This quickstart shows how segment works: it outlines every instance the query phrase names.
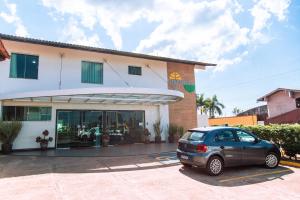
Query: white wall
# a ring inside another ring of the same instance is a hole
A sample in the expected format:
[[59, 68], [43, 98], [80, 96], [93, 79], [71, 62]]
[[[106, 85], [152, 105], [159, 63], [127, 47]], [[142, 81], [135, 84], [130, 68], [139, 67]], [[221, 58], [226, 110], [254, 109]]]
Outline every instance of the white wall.
[[197, 127], [205, 127], [209, 126], [208, 119], [209, 119], [208, 115], [203, 114], [201, 115], [198, 111], [197, 116]]
[[[9, 102], [7, 101], [2, 104], [6, 106], [12, 105], [27, 106], [52, 106], [52, 116], [51, 121], [38, 121], [34, 122], [30, 121], [23, 122], [23, 126], [20, 132], [13, 145], [13, 149], [39, 148], [39, 144], [35, 142], [35, 138], [42, 135], [42, 133], [46, 128], [49, 132], [49, 136], [54, 138], [53, 142], [49, 143], [49, 147], [55, 147], [55, 137], [56, 115], [56, 109], [62, 109], [97, 110], [145, 110], [145, 122], [146, 128], [148, 128], [151, 134], [151, 140], [154, 141], [155, 134], [153, 128], [153, 124], [156, 120], [160, 118], [164, 120], [163, 124], [164, 123], [168, 123], [169, 117], [169, 113], [165, 111], [168, 110], [168, 106], [162, 106], [163, 112], [160, 112], [159, 106], [147, 105], [120, 105], [98, 104], [81, 104], [59, 103], [39, 103], [27, 102], [29, 103], [21, 102]], [[164, 134], [163, 138], [167, 136]]]
[[[94, 87], [127, 87], [124, 82], [120, 78], [111, 68], [108, 64], [102, 62], [105, 58], [121, 75], [130, 85], [132, 87], [159, 88], [167, 89], [167, 82], [160, 78], [148, 68], [145, 66], [148, 64], [159, 74], [167, 80], [167, 66], [166, 62], [146, 60], [144, 59], [98, 53], [78, 50], [68, 49], [16, 42], [3, 40], [4, 45], [10, 54], [11, 52], [36, 55], [39, 55], [39, 65], [38, 80], [25, 79], [9, 78], [10, 64], [10, 60], [0, 62], [0, 93], [8, 93], [43, 90], [55, 90], [59, 88], [60, 53], [64, 53], [63, 61], [62, 80], [62, 89]], [[81, 61], [89, 61], [100, 62], [104, 64], [103, 73], [103, 85], [95, 84], [89, 84], [81, 83]], [[128, 65], [142, 66], [142, 76], [130, 75], [128, 73]]]
[[[55, 90], [59, 89], [60, 53], [64, 54], [63, 60], [62, 81], [62, 89], [96, 87], [127, 87], [124, 82], [111, 68], [108, 64], [104, 63], [104, 58], [116, 70], [121, 74], [122, 78], [126, 80], [132, 87], [155, 88], [165, 89], [169, 88], [167, 83], [145, 66], [148, 65], [158, 74], [167, 80], [167, 66], [166, 62], [158, 61], [153, 61], [144, 59], [113, 55], [84, 51], [60, 48], [54, 47], [3, 40], [4, 45], [9, 53], [19, 53], [35, 55], [39, 55], [39, 68], [37, 80], [13, 78], [9, 78], [10, 64], [10, 60], [0, 62], [0, 93], [11, 93], [46, 90]], [[45, 129], [49, 130], [50, 136], [55, 137], [56, 115], [56, 109], [78, 109], [113, 110], [145, 110], [146, 126], [151, 133], [151, 139], [154, 140], [154, 136], [153, 123], [160, 117], [164, 120], [163, 124], [168, 124], [169, 118], [168, 106], [123, 105], [91, 104], [77, 104], [55, 103], [51, 104], [16, 102], [4, 101], [3, 105], [42, 106], [52, 106], [52, 120], [45, 122], [23, 122], [23, 127], [19, 135], [14, 144], [14, 149], [34, 148], [38, 148], [39, 144], [35, 143], [35, 138], [41, 135]], [[104, 80], [102, 85], [96, 84], [89, 84], [81, 83], [81, 61], [91, 61], [103, 63], [103, 76]], [[142, 76], [128, 75], [128, 65], [142, 66]], [[53, 142], [48, 146], [54, 147], [55, 143]], [[163, 138], [167, 137], [164, 134]]]

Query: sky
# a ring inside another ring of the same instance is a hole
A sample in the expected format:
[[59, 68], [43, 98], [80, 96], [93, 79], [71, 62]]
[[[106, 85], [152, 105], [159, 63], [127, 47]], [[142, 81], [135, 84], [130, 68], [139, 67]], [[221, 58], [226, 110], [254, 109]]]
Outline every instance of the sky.
[[72, 43], [133, 52], [215, 63], [217, 67], [208, 67], [206, 71], [196, 70], [196, 93], [210, 97], [215, 94], [225, 106], [223, 116], [231, 116], [234, 107], [244, 110], [260, 105], [256, 100], [265, 94], [279, 87], [300, 89], [300, 0], [160, 0], [150, 0], [146, 1], [134, 0], [78, 0], [74, 1], [70, 0], [0, 0], [0, 32], [20, 36]]

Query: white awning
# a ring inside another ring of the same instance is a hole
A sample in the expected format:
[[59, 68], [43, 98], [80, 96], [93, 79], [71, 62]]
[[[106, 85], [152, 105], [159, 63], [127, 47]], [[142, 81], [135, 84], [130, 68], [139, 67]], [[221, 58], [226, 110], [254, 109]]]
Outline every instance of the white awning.
[[37, 91], [17, 93], [11, 94], [6, 94], [0, 95], [0, 100], [24, 101], [37, 102], [43, 102], [66, 103], [92, 103], [115, 104], [156, 104], [154, 105], [162, 104], [166, 104], [174, 102], [179, 101], [184, 98], [184, 94], [182, 92], [175, 90], [162, 89], [144, 88], [131, 88], [101, 87], [97, 87], [93, 88], [82, 88], [74, 89], [52, 90]]

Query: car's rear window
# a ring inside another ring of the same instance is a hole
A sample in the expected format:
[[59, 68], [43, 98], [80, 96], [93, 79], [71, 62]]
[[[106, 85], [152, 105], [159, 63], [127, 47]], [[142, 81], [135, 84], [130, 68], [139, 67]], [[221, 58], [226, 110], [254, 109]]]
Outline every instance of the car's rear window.
[[182, 137], [182, 139], [184, 139], [192, 141], [203, 141], [205, 136], [205, 132], [204, 132], [189, 131], [185, 133]]

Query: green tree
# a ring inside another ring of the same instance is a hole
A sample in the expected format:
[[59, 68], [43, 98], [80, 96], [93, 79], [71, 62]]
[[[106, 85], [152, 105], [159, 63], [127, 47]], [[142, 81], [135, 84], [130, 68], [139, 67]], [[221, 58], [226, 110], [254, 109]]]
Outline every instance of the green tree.
[[209, 117], [212, 118], [216, 117], [215, 116], [215, 114], [222, 115], [222, 109], [226, 108], [225, 107], [222, 103], [220, 103], [216, 95], [212, 95], [214, 96], [211, 98], [206, 99], [208, 106]]
[[197, 108], [199, 109], [201, 114], [205, 114], [203, 113], [207, 114], [208, 110], [208, 107], [209, 103], [208, 99], [205, 99], [204, 94], [199, 94], [201, 95], [197, 95], [196, 104]]
[[244, 111], [240, 109], [236, 107], [235, 107], [232, 112], [234, 115], [237, 115], [243, 112]]

